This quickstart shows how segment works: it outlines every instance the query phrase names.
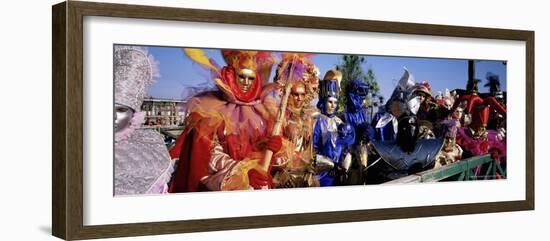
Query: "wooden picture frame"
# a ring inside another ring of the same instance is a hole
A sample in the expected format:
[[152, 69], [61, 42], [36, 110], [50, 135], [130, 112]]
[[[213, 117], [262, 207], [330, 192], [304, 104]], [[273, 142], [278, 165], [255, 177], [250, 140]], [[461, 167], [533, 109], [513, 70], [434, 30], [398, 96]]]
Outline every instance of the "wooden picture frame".
[[[530, 210], [534, 209], [534, 69], [534, 31], [529, 31], [406, 23], [315, 17], [251, 13], [130, 5], [69, 1], [53, 6], [52, 22], [53, 30], [52, 48], [53, 114], [52, 127], [53, 131], [52, 140], [52, 232], [54, 236], [68, 240], [179, 233], [221, 230], [348, 222], [419, 217]], [[219, 23], [335, 30], [423, 35], [521, 41], [525, 42], [526, 113], [525, 146], [526, 150], [525, 161], [526, 168], [525, 191], [525, 200], [466, 204], [357, 210], [227, 218], [221, 218], [143, 223], [98, 225], [88, 226], [83, 224], [83, 103], [83, 20], [84, 16], [102, 16], [118, 18], [136, 18], [196, 22]]]

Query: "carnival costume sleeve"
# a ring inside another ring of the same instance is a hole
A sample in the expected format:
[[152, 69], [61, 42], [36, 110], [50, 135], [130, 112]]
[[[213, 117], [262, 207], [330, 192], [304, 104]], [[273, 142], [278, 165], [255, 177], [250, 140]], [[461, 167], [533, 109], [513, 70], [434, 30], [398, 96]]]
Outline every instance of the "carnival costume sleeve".
[[194, 123], [195, 126], [187, 126], [177, 140], [175, 146], [171, 149], [170, 154], [173, 159], [179, 159], [175, 174], [169, 188], [169, 192], [194, 192], [207, 189], [200, 184], [201, 179], [207, 175], [211, 159], [211, 153], [214, 153], [214, 144], [213, 140], [215, 133], [214, 129], [208, 126], [204, 119], [197, 113], [192, 113], [188, 118], [187, 123]]
[[[253, 105], [246, 105], [236, 104], [220, 97], [220, 93], [212, 92], [194, 98], [189, 101], [190, 113], [186, 121], [186, 127], [170, 151], [172, 159], [179, 159], [175, 174], [171, 183], [169, 192], [191, 192], [223, 189], [221, 183], [224, 178], [228, 176], [238, 163], [250, 160], [261, 159], [269, 142], [267, 136], [271, 127], [268, 116], [270, 106], [274, 105], [274, 101], [265, 98]], [[264, 146], [259, 145], [263, 142]]]

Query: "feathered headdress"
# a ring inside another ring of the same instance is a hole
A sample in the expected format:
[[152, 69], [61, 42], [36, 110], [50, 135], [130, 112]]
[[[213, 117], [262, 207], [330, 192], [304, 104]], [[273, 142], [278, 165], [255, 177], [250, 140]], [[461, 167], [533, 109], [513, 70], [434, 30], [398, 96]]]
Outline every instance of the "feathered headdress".
[[291, 68], [293, 68], [290, 80], [294, 85], [301, 84], [306, 88], [306, 99], [304, 100], [306, 107], [314, 99], [316, 98], [319, 85], [319, 69], [313, 63], [311, 59], [313, 55], [304, 53], [281, 53], [281, 61], [278, 65], [276, 71], [274, 81], [279, 89], [281, 95], [284, 88], [289, 78]]
[[219, 76], [220, 71], [220, 67], [216, 65], [214, 61], [205, 54], [203, 50], [194, 48], [184, 48], [183, 50], [186, 55], [192, 60], [201, 65], [209, 70], [214, 72], [218, 74]]
[[[296, 53], [283, 53], [281, 56], [281, 61], [278, 66], [277, 69], [275, 81], [280, 82], [278, 83], [284, 84], [290, 78], [291, 81], [304, 81], [306, 77], [307, 72], [311, 65], [313, 65], [310, 58], [312, 54]], [[289, 76], [291, 68], [293, 68], [292, 76]]]
[[[237, 100], [243, 102], [248, 102], [257, 99], [262, 92], [262, 86], [269, 78], [272, 66], [276, 59], [271, 54], [271, 52], [259, 51], [233, 50], [222, 50], [221, 52], [223, 57], [226, 62], [227, 66], [223, 67], [219, 67], [214, 60], [208, 57], [202, 49], [185, 48], [184, 53], [192, 60], [206, 68], [213, 73], [213, 79], [218, 89], [225, 93], [230, 100]], [[242, 93], [237, 89], [234, 76], [237, 70], [246, 68], [254, 71], [256, 75], [263, 82], [254, 82], [252, 89], [246, 93]]]
[[264, 81], [264, 85], [269, 78], [271, 71], [273, 65], [276, 60], [276, 58], [272, 56], [271, 52], [261, 51], [255, 51], [233, 50], [222, 50], [222, 54], [224, 59], [227, 64], [235, 69], [249, 69], [255, 71], [260, 77], [260, 79]]

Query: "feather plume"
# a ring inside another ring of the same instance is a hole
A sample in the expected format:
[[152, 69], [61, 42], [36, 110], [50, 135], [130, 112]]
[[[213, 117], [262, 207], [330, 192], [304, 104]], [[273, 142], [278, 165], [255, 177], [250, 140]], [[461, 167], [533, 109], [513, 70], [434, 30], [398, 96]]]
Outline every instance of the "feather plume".
[[192, 60], [205, 67], [219, 74], [219, 70], [216, 66], [212, 64], [211, 60], [206, 55], [203, 50], [194, 48], [184, 48], [183, 50], [186, 55]]

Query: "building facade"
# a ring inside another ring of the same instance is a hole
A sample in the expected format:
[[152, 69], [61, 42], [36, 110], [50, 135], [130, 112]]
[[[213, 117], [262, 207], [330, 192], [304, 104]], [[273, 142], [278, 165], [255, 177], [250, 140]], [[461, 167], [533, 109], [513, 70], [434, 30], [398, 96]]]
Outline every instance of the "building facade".
[[181, 100], [169, 99], [165, 99], [150, 97], [145, 97], [141, 108], [145, 113], [145, 119], [144, 126], [152, 126], [164, 128], [180, 126], [183, 126], [185, 115], [186, 117], [186, 102]]

